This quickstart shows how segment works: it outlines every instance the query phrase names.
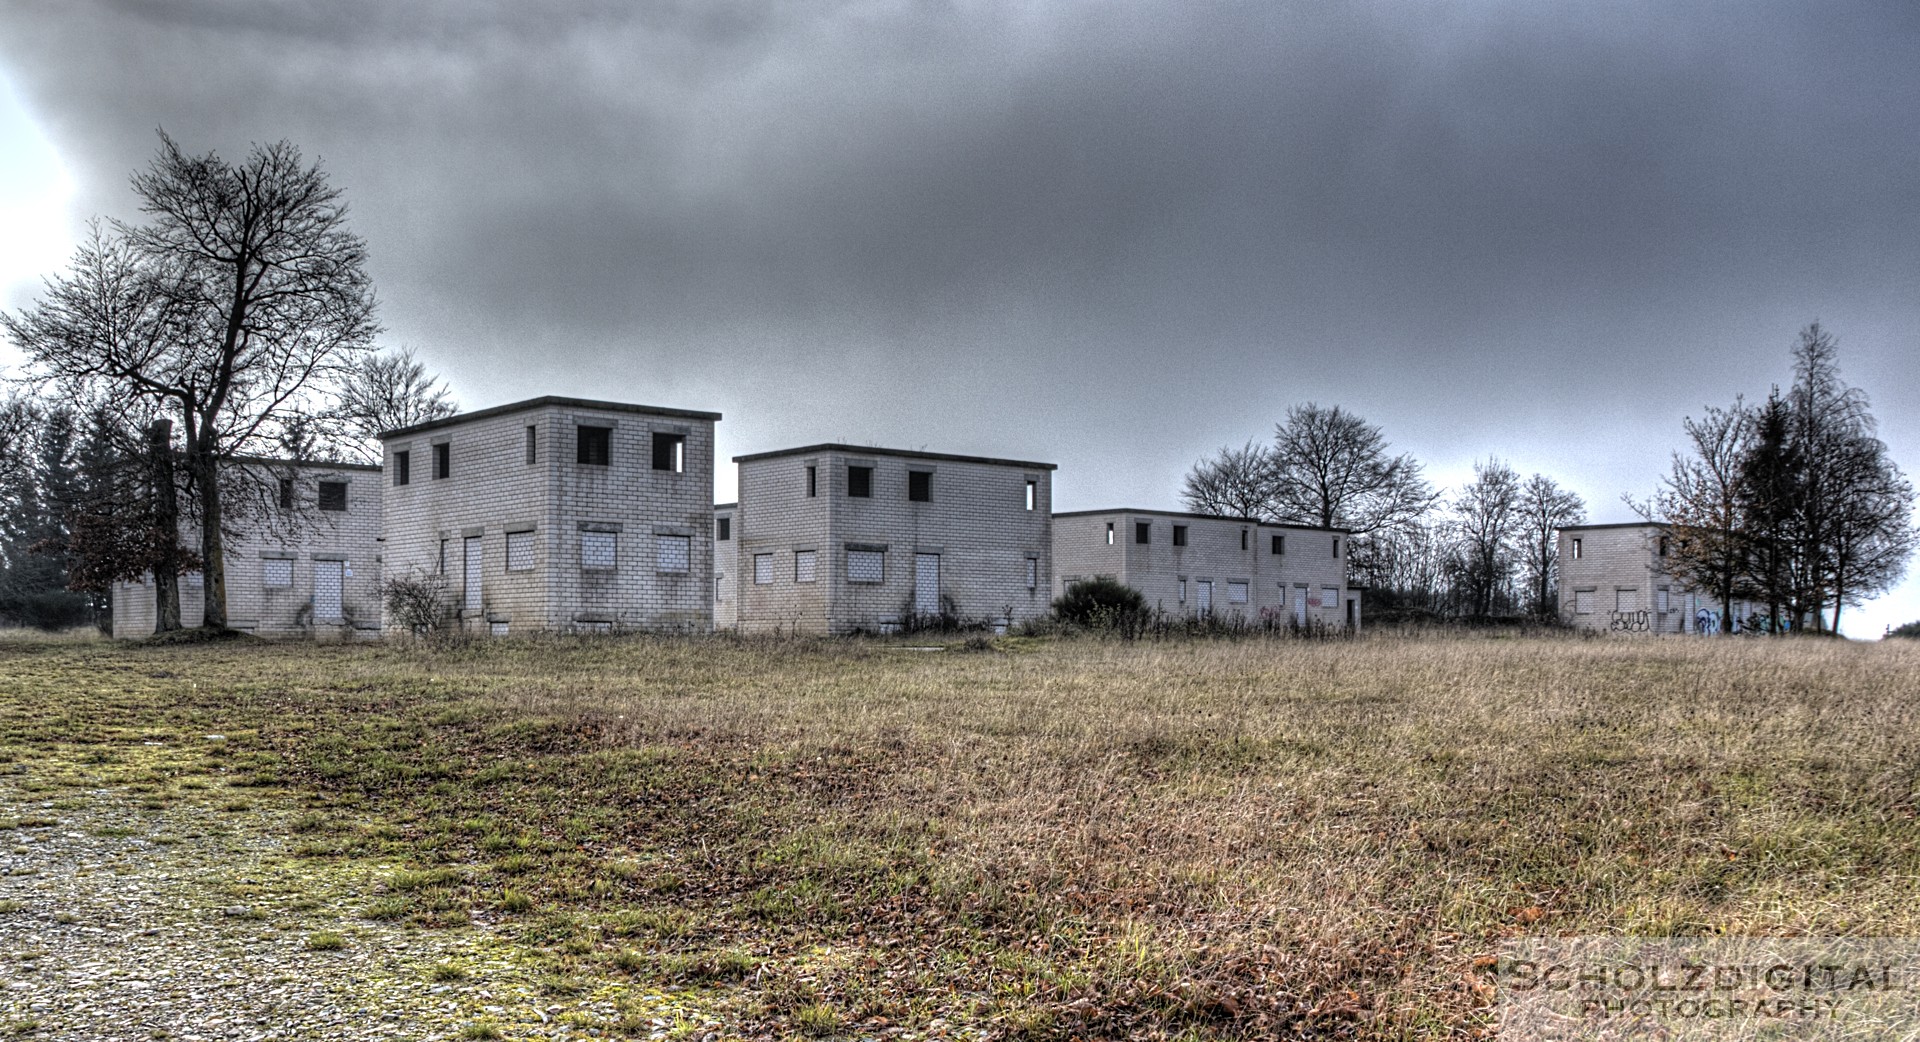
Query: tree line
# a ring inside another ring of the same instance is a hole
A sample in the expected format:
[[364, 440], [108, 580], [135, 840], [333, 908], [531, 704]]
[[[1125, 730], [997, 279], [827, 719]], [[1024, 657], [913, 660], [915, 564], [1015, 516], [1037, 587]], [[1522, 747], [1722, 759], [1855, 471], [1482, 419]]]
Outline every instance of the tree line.
[[226, 627], [225, 550], [235, 532], [264, 523], [293, 528], [309, 520], [279, 505], [279, 472], [269, 465], [234, 466], [248, 460], [378, 461], [377, 432], [453, 413], [447, 389], [409, 352], [377, 350], [376, 304], [362, 240], [348, 229], [342, 193], [288, 141], [255, 147], [239, 162], [188, 153], [162, 131], [159, 154], [131, 180], [144, 219], [96, 221], [66, 270], [48, 278], [38, 299], [22, 311], [0, 314], [0, 329], [28, 358], [0, 409], [0, 621], [51, 626], [104, 615], [104, 593], [116, 581], [152, 577], [159, 630], [180, 626], [178, 573], [198, 574], [204, 626]]
[[[1795, 383], [1756, 407], [1741, 401], [1683, 421], [1687, 443], [1653, 497], [1628, 503], [1646, 520], [1668, 525], [1666, 568], [1673, 576], [1719, 602], [1729, 618], [1736, 598], [1766, 605], [1763, 629], [1838, 631], [1842, 606], [1859, 604], [1899, 583], [1920, 539], [1911, 521], [1915, 491], [1879, 441], [1866, 394], [1840, 379], [1837, 340], [1816, 323], [1803, 331], [1793, 350]], [[1412, 455], [1393, 453], [1380, 428], [1337, 406], [1309, 403], [1290, 408], [1269, 442], [1224, 448], [1195, 464], [1184, 479], [1180, 497], [1190, 511], [1352, 531], [1348, 581], [1362, 588], [1369, 616], [1462, 619], [1526, 616], [1549, 620], [1559, 617], [1558, 529], [1587, 521], [1583, 498], [1542, 473], [1524, 476], [1496, 457], [1475, 463], [1473, 480], [1451, 493], [1433, 488]]]
[[1736, 598], [1765, 606], [1760, 628], [1776, 633], [1803, 630], [1838, 632], [1844, 607], [1859, 604], [1899, 583], [1920, 540], [1911, 520], [1915, 491], [1879, 438], [1866, 393], [1841, 379], [1837, 339], [1816, 322], [1802, 331], [1792, 350], [1794, 382], [1784, 391], [1776, 386], [1763, 403], [1750, 404], [1741, 399], [1685, 420], [1686, 450], [1674, 454], [1670, 471], [1650, 500], [1632, 504], [1641, 515], [1671, 525], [1668, 570], [1718, 601], [1729, 618]]
[[1279, 523], [1349, 529], [1348, 581], [1362, 588], [1370, 618], [1389, 619], [1399, 616], [1459, 618], [1557, 614], [1557, 528], [1586, 520], [1584, 501], [1550, 477], [1538, 473], [1525, 477], [1495, 457], [1475, 464], [1475, 480], [1451, 495], [1432, 486], [1411, 454], [1393, 454], [1381, 428], [1342, 408], [1309, 403], [1290, 408], [1269, 442], [1225, 448], [1196, 464], [1185, 477], [1180, 497], [1189, 510]]

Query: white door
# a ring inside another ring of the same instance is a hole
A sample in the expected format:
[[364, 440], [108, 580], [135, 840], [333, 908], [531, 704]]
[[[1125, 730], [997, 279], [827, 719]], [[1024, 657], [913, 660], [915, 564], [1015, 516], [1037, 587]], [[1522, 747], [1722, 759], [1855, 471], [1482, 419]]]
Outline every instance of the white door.
[[1196, 585], [1197, 591], [1197, 606], [1199, 614], [1203, 616], [1210, 614], [1211, 608], [1211, 600], [1213, 583], [1209, 580], [1199, 580]]
[[478, 537], [466, 537], [464, 541], [464, 590], [463, 609], [469, 613], [478, 613], [482, 606], [482, 539]]
[[338, 622], [342, 617], [342, 597], [344, 562], [321, 560], [314, 563], [314, 587], [313, 604], [315, 620], [321, 622]]
[[915, 554], [914, 610], [917, 615], [940, 615], [940, 554]]
[[1296, 587], [1294, 591], [1294, 613], [1296, 623], [1304, 625], [1306, 621], [1307, 600], [1307, 590], [1303, 587]]

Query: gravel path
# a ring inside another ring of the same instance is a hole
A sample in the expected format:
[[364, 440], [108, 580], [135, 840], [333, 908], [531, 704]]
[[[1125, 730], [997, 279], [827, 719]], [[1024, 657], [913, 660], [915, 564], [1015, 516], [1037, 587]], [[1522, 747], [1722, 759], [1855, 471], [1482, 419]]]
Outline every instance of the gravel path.
[[[559, 1005], [540, 993], [506, 946], [486, 926], [430, 932], [357, 917], [381, 866], [346, 869], [283, 858], [279, 814], [215, 797], [150, 810], [133, 794], [116, 788], [28, 792], [29, 768], [13, 763], [11, 775], [0, 775], [0, 1036], [69, 1040], [218, 1040], [520, 1038], [599, 1038], [617, 1017], [618, 986]], [[660, 1015], [637, 1026], [637, 1037], [717, 1038], [716, 1024], [682, 1016], [672, 995], [660, 995]], [[451, 964], [460, 969], [457, 980], [436, 979], [435, 968]]]

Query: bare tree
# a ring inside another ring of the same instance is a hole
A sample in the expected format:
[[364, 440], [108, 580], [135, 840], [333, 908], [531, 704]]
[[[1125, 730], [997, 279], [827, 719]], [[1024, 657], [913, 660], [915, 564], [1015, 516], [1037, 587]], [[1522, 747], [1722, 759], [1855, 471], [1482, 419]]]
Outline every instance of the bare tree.
[[1181, 498], [1188, 509], [1198, 513], [1265, 520], [1272, 520], [1274, 516], [1273, 492], [1274, 478], [1271, 451], [1251, 441], [1238, 449], [1223, 447], [1216, 456], [1197, 462], [1184, 481]]
[[364, 462], [379, 463], [382, 457], [379, 435], [384, 432], [453, 415], [458, 408], [445, 384], [419, 361], [410, 349], [366, 355], [356, 359], [340, 386], [339, 402], [333, 413], [340, 428], [340, 443], [347, 454]]
[[362, 241], [346, 229], [346, 207], [317, 164], [308, 166], [288, 141], [256, 147], [236, 166], [213, 154], [189, 156], [162, 132], [160, 155], [132, 180], [149, 220], [136, 227], [115, 222], [113, 236], [96, 233], [78, 252], [71, 274], [50, 280], [46, 296], [25, 314], [4, 316], [5, 327], [42, 375], [58, 381], [106, 384], [117, 391], [159, 401], [178, 415], [201, 543], [206, 627], [224, 628], [227, 620], [224, 556], [223, 462], [271, 448], [289, 418], [322, 412], [318, 397], [375, 336], [374, 301]]
[[31, 458], [32, 436], [38, 417], [38, 408], [31, 399], [15, 392], [0, 401], [0, 503], [4, 503], [14, 480], [27, 469]]
[[1691, 454], [1674, 453], [1671, 472], [1649, 503], [1628, 503], [1647, 520], [1667, 522], [1671, 537], [1666, 567], [1678, 579], [1718, 599], [1726, 618], [1733, 619], [1732, 602], [1748, 582], [1750, 553], [1748, 524], [1742, 488], [1742, 469], [1752, 441], [1752, 410], [1738, 399], [1730, 409], [1708, 407], [1702, 419], [1687, 418], [1684, 425], [1691, 445]]
[[1549, 616], [1557, 614], [1558, 532], [1560, 528], [1584, 523], [1586, 519], [1585, 505], [1580, 496], [1559, 486], [1549, 477], [1536, 473], [1521, 486], [1516, 511], [1516, 528], [1525, 550], [1524, 571], [1531, 601], [1531, 609], [1536, 615]]
[[1274, 518], [1287, 523], [1344, 528], [1362, 537], [1415, 520], [1426, 512], [1440, 496], [1423, 480], [1420, 464], [1409, 455], [1391, 456], [1381, 430], [1337, 406], [1326, 408], [1311, 403], [1290, 408], [1285, 422], [1277, 427], [1272, 453]]
[[1453, 524], [1458, 534], [1458, 585], [1465, 598], [1468, 613], [1478, 618], [1494, 615], [1511, 585], [1520, 530], [1519, 515], [1523, 484], [1517, 472], [1495, 458], [1474, 465], [1475, 480], [1461, 490], [1452, 503]]
[[1825, 467], [1835, 499], [1827, 513], [1831, 542], [1824, 555], [1831, 583], [1832, 631], [1838, 634], [1843, 606], [1858, 604], [1893, 587], [1904, 577], [1909, 562], [1920, 542], [1920, 535], [1911, 524], [1915, 489], [1887, 455], [1884, 444], [1863, 431], [1833, 447]]

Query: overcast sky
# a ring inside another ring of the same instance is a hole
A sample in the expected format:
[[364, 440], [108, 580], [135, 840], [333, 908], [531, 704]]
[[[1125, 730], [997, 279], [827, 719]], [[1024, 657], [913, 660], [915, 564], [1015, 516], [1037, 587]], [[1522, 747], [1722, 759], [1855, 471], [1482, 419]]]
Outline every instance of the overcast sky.
[[[249, 143], [288, 138], [325, 164], [369, 244], [388, 345], [413, 347], [474, 408], [548, 392], [722, 411], [722, 457], [827, 439], [1057, 461], [1056, 508], [1175, 507], [1180, 476], [1202, 454], [1269, 433], [1288, 405], [1311, 400], [1359, 411], [1448, 485], [1489, 454], [1553, 476], [1585, 495], [1596, 522], [1631, 519], [1619, 496], [1652, 491], [1690, 413], [1788, 381], [1795, 333], [1816, 318], [1841, 337], [1845, 376], [1869, 391], [1887, 441], [1910, 474], [1920, 461], [1920, 3], [1527, 1], [1324, 3], [629, 0], [329, 0], [7, 0], [0, 21], [0, 305], [25, 306], [92, 215], [136, 217], [127, 178], [152, 158], [161, 126], [187, 149], [242, 157]], [[1920, 616], [1917, 581], [1847, 626], [1861, 636]], [[721, 466], [717, 495], [733, 496], [732, 466]]]

